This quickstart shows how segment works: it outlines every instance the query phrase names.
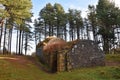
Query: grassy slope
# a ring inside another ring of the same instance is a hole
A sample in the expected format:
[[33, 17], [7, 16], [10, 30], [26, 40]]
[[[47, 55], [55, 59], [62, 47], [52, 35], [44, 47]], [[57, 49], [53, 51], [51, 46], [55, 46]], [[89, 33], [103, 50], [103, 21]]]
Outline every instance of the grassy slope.
[[[47, 73], [41, 70], [38, 65], [33, 64], [33, 60], [28, 59], [28, 57], [19, 57], [21, 58], [14, 56], [7, 56], [11, 59], [5, 59], [1, 58], [1, 55], [0, 58], [0, 80], [120, 80], [120, 65], [118, 66], [113, 66], [115, 67], [111, 66], [100, 67], [88, 68], [80, 68], [82, 69], [73, 70], [70, 72], [65, 72], [53, 74]], [[120, 60], [120, 55], [117, 55], [115, 59], [115, 56], [114, 59], [111, 55], [107, 55], [107, 60], [114, 60], [119, 62]], [[2, 57], [4, 57], [3, 55]], [[117, 61], [116, 59], [117, 57]], [[13, 58], [10, 58], [11, 57]], [[19, 60], [20, 59], [22, 60]]]

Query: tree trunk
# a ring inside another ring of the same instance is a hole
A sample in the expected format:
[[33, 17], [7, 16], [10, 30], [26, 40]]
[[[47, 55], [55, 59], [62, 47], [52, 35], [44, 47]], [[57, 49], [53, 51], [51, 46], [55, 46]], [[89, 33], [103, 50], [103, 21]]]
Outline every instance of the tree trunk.
[[9, 31], [8, 42], [8, 50], [11, 54], [11, 49], [12, 37], [12, 29], [13, 29], [12, 27]]
[[89, 32], [88, 25], [86, 25], [86, 29], [87, 35], [87, 40], [90, 40]]
[[25, 56], [27, 53], [27, 49], [28, 41], [27, 36], [28, 36], [26, 32], [25, 41]]
[[65, 24], [64, 31], [64, 38], [66, 42], [67, 40], [67, 33], [66, 26]]
[[94, 41], [97, 41], [96, 33], [96, 29], [94, 25], [92, 23], [92, 26], [93, 38]]
[[24, 31], [22, 31], [22, 40], [21, 44], [22, 42], [21, 47], [21, 54], [23, 54], [23, 48], [24, 36]]
[[39, 42], [41, 42], [41, 33], [39, 33]]
[[51, 22], [49, 20], [49, 36], [52, 36], [51, 26]]
[[36, 33], [35, 31], [35, 50], [36, 48], [37, 42]]
[[59, 28], [60, 30], [59, 21], [57, 18], [57, 37], [60, 37], [60, 31]]
[[7, 27], [7, 21], [6, 19], [6, 23], [4, 31], [4, 36], [3, 49], [3, 54], [7, 54], [6, 51], [7, 50], [6, 47], [6, 37], [7, 31], [6, 33]]
[[52, 28], [52, 37], [54, 34], [54, 27], [52, 26], [51, 30]]
[[45, 32], [44, 33], [46, 39], [47, 36], [46, 34], [47, 30], [47, 26], [45, 21]]
[[73, 30], [73, 40], [77, 39], [76, 38], [76, 32], [74, 28]]
[[4, 22], [1, 22], [1, 26], [0, 35], [0, 51], [1, 49], [2, 40], [3, 30], [3, 26]]
[[73, 33], [74, 34], [73, 28], [71, 32], [73, 32], [71, 34], [71, 38], [73, 42], [74, 39]]
[[103, 44], [103, 50], [105, 53], [106, 54], [110, 53], [109, 52], [109, 43], [108, 39], [104, 37], [103, 40], [104, 41]]
[[19, 48], [19, 53], [17, 54], [22, 55], [21, 52], [21, 40], [22, 30], [20, 30], [19, 37], [19, 46], [18, 50]]
[[80, 33], [79, 26], [77, 26], [77, 39], [80, 39]]
[[18, 38], [19, 38], [18, 34], [18, 30], [17, 31], [16, 43], [16, 54], [18, 54]]
[[117, 47], [120, 48], [120, 31], [119, 33], [120, 28], [117, 28], [117, 36], [118, 40]]

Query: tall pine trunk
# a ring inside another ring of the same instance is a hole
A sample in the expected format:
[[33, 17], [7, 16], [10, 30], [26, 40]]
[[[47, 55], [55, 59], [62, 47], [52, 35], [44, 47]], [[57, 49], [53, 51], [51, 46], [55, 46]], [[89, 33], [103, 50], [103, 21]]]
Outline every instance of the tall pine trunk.
[[47, 37], [46, 32], [47, 34], [47, 26], [45, 21], [45, 33], [44, 31], [45, 39]]
[[52, 26], [51, 30], [52, 28], [52, 37], [54, 34], [54, 27]]
[[28, 37], [27, 33], [26, 32], [25, 41], [25, 56], [27, 53], [27, 49], [28, 41], [27, 37]]
[[20, 30], [19, 35], [19, 46], [18, 50], [19, 48], [19, 53], [17, 54], [22, 55], [21, 52], [21, 40], [22, 30]]
[[86, 30], [87, 36], [87, 40], [90, 40], [89, 29], [88, 30], [88, 25], [86, 25]]
[[6, 40], [7, 28], [7, 19], [6, 22], [4, 32], [4, 36], [3, 49], [3, 54], [7, 54], [6, 51], [7, 50], [6, 47]]
[[17, 29], [17, 33], [16, 42], [16, 54], [18, 54], [18, 41], [19, 35], [18, 37], [19, 34], [18, 33], [19, 31]]
[[60, 30], [59, 21], [57, 18], [57, 37], [60, 37], [60, 31], [59, 28]]
[[77, 28], [77, 39], [80, 39], [80, 30], [78, 25]]
[[95, 26], [93, 24], [95, 23], [92, 23], [92, 26], [93, 38], [94, 41], [97, 41], [96, 30]]
[[2, 42], [3, 30], [3, 26], [4, 22], [2, 21], [1, 20], [1, 24], [0, 28], [1, 26], [0, 35], [0, 51], [1, 49]]
[[65, 24], [64, 31], [64, 38], [66, 42], [67, 40], [67, 31], [66, 26]]
[[107, 38], [105, 37], [103, 37], [103, 50], [105, 54], [108, 54], [109, 52], [109, 42]]
[[39, 33], [39, 42], [41, 42], [41, 33]]
[[37, 43], [36, 32], [35, 33], [35, 45], [37, 45]]
[[74, 38], [74, 30], [72, 28], [71, 35], [71, 39], [73, 42]]
[[21, 47], [21, 51], [20, 51], [22, 55], [23, 53], [23, 48], [24, 36], [24, 31], [22, 31], [22, 39], [21, 44], [22, 42]]
[[10, 29], [9, 29], [8, 42], [8, 50], [11, 54], [11, 50], [12, 38], [12, 30], [14, 28], [12, 28]]
[[51, 22], [49, 20], [49, 36], [52, 36], [51, 26]]

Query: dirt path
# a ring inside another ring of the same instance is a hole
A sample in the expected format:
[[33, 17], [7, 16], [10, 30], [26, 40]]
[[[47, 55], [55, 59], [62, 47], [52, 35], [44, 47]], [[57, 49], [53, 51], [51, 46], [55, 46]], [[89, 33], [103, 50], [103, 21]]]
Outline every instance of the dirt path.
[[3, 59], [13, 63], [16, 63], [22, 65], [28, 63], [30, 63], [29, 59], [28, 61], [26, 57], [25, 59], [25, 56], [18, 56], [14, 55], [16, 56], [1, 56], [0, 59]]
[[106, 61], [105, 64], [107, 66], [120, 66], [120, 62], [110, 61]]
[[[28, 67], [28, 64], [32, 64], [37, 66], [38, 67], [42, 70], [48, 73], [50, 73], [50, 71], [46, 68], [44, 68], [46, 67], [41, 64], [40, 63], [35, 57], [27, 56], [20, 56], [14, 55], [12, 56], [0, 56], [0, 60], [5, 60], [9, 61], [9, 62], [14, 64], [15, 65], [19, 65], [20, 67], [24, 67], [24, 66]], [[120, 62], [110, 61], [105, 61], [105, 65], [108, 66], [120, 66]]]
[[[25, 64], [23, 65], [28, 64], [30, 64], [28, 63], [34, 64], [40, 67], [41, 67], [40, 63], [34, 58], [36, 57], [26, 56], [19, 56], [16, 55], [12, 56], [0, 56], [0, 59], [8, 60], [9, 62], [16, 63], [21, 65]], [[120, 62], [110, 61], [105, 61], [105, 65], [108, 66], [120, 66]]]
[[15, 65], [19, 65], [20, 67], [24, 67], [24, 66], [28, 67], [29, 64], [31, 64], [35, 65], [41, 69], [42, 70], [48, 73], [50, 73], [50, 71], [46, 68], [44, 68], [46, 67], [41, 64], [40, 63], [35, 57], [29, 56], [20, 56], [14, 55], [12, 56], [0, 56], [0, 59], [6, 60], [9, 61], [9, 62], [14, 64]]

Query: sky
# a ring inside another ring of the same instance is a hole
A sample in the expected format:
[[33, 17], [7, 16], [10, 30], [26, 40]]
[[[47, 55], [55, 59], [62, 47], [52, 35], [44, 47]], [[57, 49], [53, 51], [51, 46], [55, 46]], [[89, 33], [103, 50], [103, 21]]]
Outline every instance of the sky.
[[46, 7], [44, 6], [48, 3], [52, 3], [51, 4], [57, 3], [61, 4], [66, 12], [68, 12], [66, 11], [70, 8], [73, 9], [77, 9], [83, 11], [82, 15], [85, 16], [85, 13], [84, 13], [87, 9], [88, 5], [91, 4], [92, 5], [97, 4], [97, 1], [99, 0], [32, 0], [33, 6], [32, 12], [34, 12], [34, 18], [38, 18], [37, 17], [40, 11], [43, 7]]
[[[66, 11], [70, 8], [73, 9], [77, 9], [82, 11], [82, 16], [85, 17], [86, 16], [86, 12], [88, 7], [88, 5], [96, 5], [98, 2], [98, 0], [32, 0], [33, 5], [32, 12], [34, 13], [34, 17], [32, 18], [38, 18], [39, 13], [42, 8], [46, 6], [45, 5], [48, 3], [52, 3], [51, 4], [57, 3], [61, 4], [66, 12], [68, 12]], [[120, 0], [112, 0], [110, 1], [115, 1], [116, 5], [119, 6], [120, 4]]]
[[[52, 3], [51, 4], [57, 3], [61, 4], [66, 12], [67, 12], [67, 11], [69, 8], [74, 9], [81, 10], [82, 12], [82, 17], [85, 17], [86, 16], [86, 12], [88, 7], [88, 5], [96, 5], [98, 2], [98, 0], [32, 0], [33, 8], [32, 7], [32, 12], [34, 16], [32, 18], [33, 22], [35, 18], [38, 18], [39, 13], [42, 8], [46, 6], [45, 5], [48, 3]], [[33, 47], [31, 51], [29, 51], [30, 54], [35, 51], [35, 46], [33, 41], [32, 43], [32, 47]], [[116, 6], [120, 6], [120, 0], [113, 0], [111, 1], [115, 1], [116, 5]], [[13, 37], [13, 44], [16, 39], [16, 37]], [[15, 48], [14, 44], [12, 48], [13, 48], [13, 52], [15, 50], [14, 46]], [[33, 23], [30, 24], [33, 26]], [[14, 36], [16, 36], [15, 34]]]

